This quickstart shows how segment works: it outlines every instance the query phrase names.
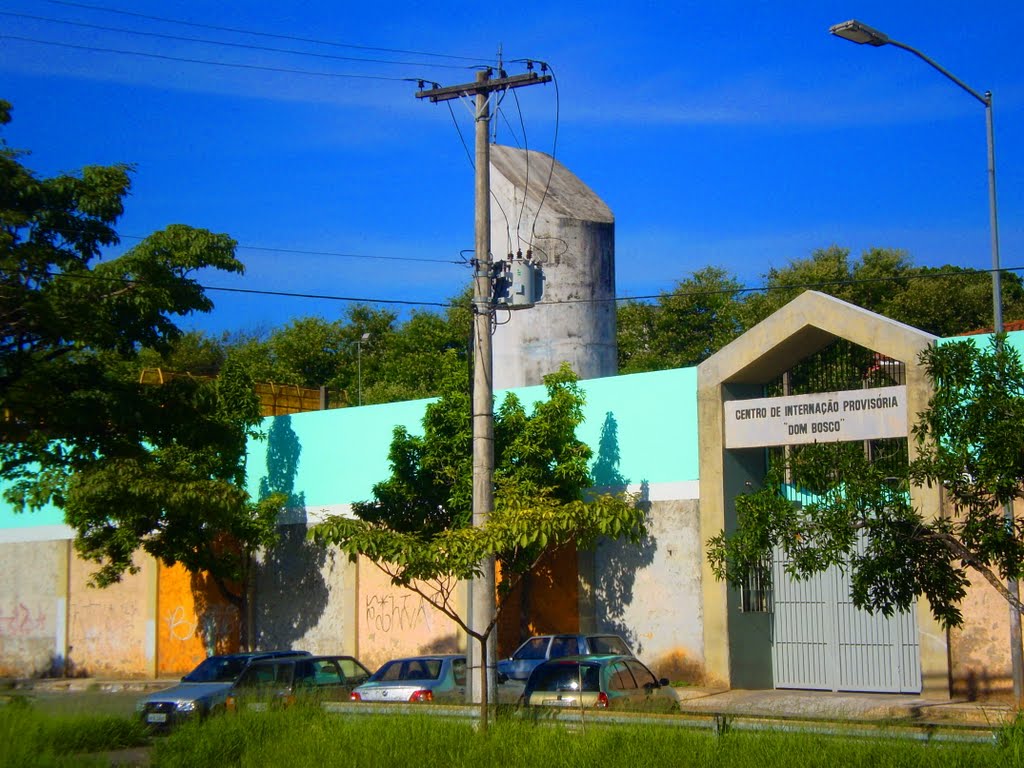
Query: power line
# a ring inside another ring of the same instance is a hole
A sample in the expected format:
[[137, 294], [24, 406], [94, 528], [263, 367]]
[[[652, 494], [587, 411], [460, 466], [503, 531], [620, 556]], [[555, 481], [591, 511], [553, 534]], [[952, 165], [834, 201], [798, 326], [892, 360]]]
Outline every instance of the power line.
[[59, 42], [6, 34], [0, 34], [0, 39], [15, 40], [37, 44], [61, 47], [94, 52], [110, 53], [205, 65], [311, 76], [356, 79], [366, 79], [402, 82], [417, 82], [420, 78], [410, 77], [393, 77], [377, 75], [329, 72], [285, 68], [251, 64], [231, 63], [143, 52]]
[[296, 249], [278, 248], [266, 246], [258, 246], [238, 244], [237, 249], [267, 252], [284, 253], [300, 255], [327, 256], [342, 258], [429, 263], [462, 265], [466, 262], [461, 259], [435, 259], [416, 257], [370, 255]]
[[[888, 283], [927, 279], [937, 279], [955, 277], [967, 277], [979, 275], [990, 275], [994, 269], [966, 269], [961, 271], [924, 273], [872, 278], [831, 280], [800, 284], [784, 285], [742, 286], [733, 288], [707, 289], [688, 291], [666, 291], [656, 294], [625, 297], [619, 296], [600, 299], [572, 299], [545, 301], [538, 302], [537, 306], [563, 304], [592, 304], [655, 300], [671, 297], [693, 297], [803, 290], [810, 290], [875, 283]], [[1024, 267], [1009, 267], [1001, 266], [999, 272], [1024, 272]]]
[[[465, 265], [465, 259], [433, 259], [421, 257], [410, 257], [361, 254], [275, 247], [246, 244], [236, 244], [235, 249], [240, 250], [248, 250], [266, 252], [313, 256], [326, 256], [340, 258], [393, 261]], [[66, 227], [52, 230], [63, 235], [84, 233], [85, 229], [70, 229]], [[118, 233], [117, 238], [141, 241], [147, 240], [147, 236], [143, 236]]]
[[[538, 302], [538, 306], [550, 305], [620, 303], [663, 299], [667, 297], [693, 297], [820, 289], [865, 284], [874, 284], [955, 277], [967, 277], [992, 274], [993, 269], [975, 269], [950, 272], [936, 272], [872, 278], [833, 280], [791, 285], [742, 286], [733, 288], [707, 289], [688, 291], [666, 291], [656, 294], [625, 297], [620, 296], [597, 299], [570, 299]], [[210, 291], [290, 298], [301, 298], [374, 304], [388, 304], [410, 306], [427, 306], [450, 308], [458, 306], [450, 301], [421, 301], [340, 296], [336, 295], [213, 286], [196, 283], [197, 287]], [[48, 271], [49, 276], [123, 283], [127, 285], [144, 285], [145, 281], [138, 280], [127, 277], [102, 276], [91, 273], [64, 273]], [[1024, 272], [1024, 266], [1018, 267], [1001, 267], [1000, 272]], [[15, 272], [20, 270], [6, 270], [6, 272]]]
[[470, 57], [426, 51], [388, 48], [345, 43], [278, 33], [271, 33], [234, 27], [209, 24], [146, 14], [98, 5], [75, 2], [67, 0], [48, 0], [50, 3], [63, 6], [94, 10], [156, 21], [212, 30], [316, 44], [342, 48], [452, 59], [478, 63], [487, 59], [484, 57]]
[[[542, 71], [550, 70], [555, 94], [555, 117], [554, 134], [552, 144], [552, 151], [548, 177], [542, 198], [537, 210], [531, 230], [531, 239], [536, 240], [536, 228], [543, 205], [549, 191], [557, 155], [557, 145], [559, 133], [560, 119], [560, 95], [557, 78], [552, 67], [545, 62], [541, 62]], [[529, 67], [532, 62], [527, 62]]]
[[[450, 302], [422, 301], [395, 299], [383, 299], [296, 292], [214, 286], [195, 283], [196, 287], [206, 291], [279, 297], [284, 298], [300, 298], [357, 303], [414, 306], [432, 306], [444, 308], [456, 306]], [[142, 286], [147, 285], [146, 281], [129, 277], [105, 276], [89, 272], [66, 273], [47, 271], [49, 277], [119, 283], [128, 286]]]
[[268, 290], [235, 288], [199, 285], [203, 290], [222, 292], [292, 298], [301, 298], [358, 303], [413, 306], [431, 306], [443, 308], [456, 306], [450, 302], [416, 301], [411, 300], [383, 299], [341, 296], [322, 294], [314, 294], [295, 292], [273, 291]]
[[188, 42], [251, 50], [286, 54], [349, 62], [375, 63], [393, 65], [456, 69], [465, 69], [468, 65], [463, 65], [401, 61], [363, 57], [344, 56], [242, 43], [146, 31], [120, 27], [114, 27], [90, 23], [5, 11], [0, 11], [0, 15], [105, 31], [177, 41]]

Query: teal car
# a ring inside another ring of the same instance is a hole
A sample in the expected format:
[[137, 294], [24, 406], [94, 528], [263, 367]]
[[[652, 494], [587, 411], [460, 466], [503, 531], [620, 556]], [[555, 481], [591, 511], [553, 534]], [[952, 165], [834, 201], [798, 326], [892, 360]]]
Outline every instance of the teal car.
[[615, 634], [553, 634], [534, 636], [522, 643], [508, 659], [502, 659], [497, 662], [497, 670], [499, 681], [510, 680], [527, 680], [534, 669], [545, 661], [562, 657], [580, 655], [610, 654], [633, 656], [633, 652], [623, 639]]
[[678, 702], [666, 678], [658, 679], [643, 663], [631, 656], [606, 655], [565, 657], [544, 662], [532, 672], [523, 692], [523, 702], [530, 707], [619, 709], [668, 712], [678, 709]]

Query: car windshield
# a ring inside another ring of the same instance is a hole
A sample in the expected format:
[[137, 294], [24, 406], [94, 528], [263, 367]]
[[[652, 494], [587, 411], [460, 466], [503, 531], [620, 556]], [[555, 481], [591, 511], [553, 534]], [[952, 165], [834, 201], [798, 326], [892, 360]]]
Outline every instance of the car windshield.
[[535, 670], [529, 681], [529, 689], [536, 691], [575, 691], [596, 692], [600, 690], [600, 669], [597, 664], [560, 663], [560, 664], [543, 664]]
[[633, 656], [632, 652], [626, 645], [623, 640], [616, 636], [593, 636], [588, 638], [591, 653], [596, 654], [603, 654]]
[[434, 680], [440, 677], [442, 663], [441, 659], [406, 659], [388, 662], [371, 677], [370, 681], [379, 682], [417, 680]]
[[243, 656], [217, 657], [208, 657], [187, 675], [182, 680], [186, 682], [204, 683], [221, 682], [233, 682], [246, 666], [247, 658]]

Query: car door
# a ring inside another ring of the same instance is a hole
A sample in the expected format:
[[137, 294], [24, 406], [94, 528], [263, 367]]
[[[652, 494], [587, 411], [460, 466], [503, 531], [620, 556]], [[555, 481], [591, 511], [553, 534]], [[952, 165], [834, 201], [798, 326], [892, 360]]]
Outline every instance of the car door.
[[642, 691], [637, 691], [637, 684], [631, 672], [623, 661], [616, 661], [610, 665], [608, 674], [607, 693], [609, 701], [608, 708], [629, 708], [634, 704], [639, 694], [642, 700]]
[[[658, 708], [659, 703], [669, 707], [672, 701], [669, 697], [665, 696], [660, 683], [651, 671], [638, 660], [628, 660], [624, 663], [632, 673], [638, 687], [637, 695], [634, 700], [648, 708]], [[662, 698], [665, 701], [659, 702]]]
[[310, 663], [305, 661], [300, 662], [285, 660], [275, 661], [275, 699], [270, 703], [277, 704], [283, 703], [287, 705], [294, 702], [296, 689], [305, 687], [307, 681], [312, 675], [312, 669]]
[[233, 708], [244, 707], [259, 711], [291, 697], [291, 689], [294, 665], [286, 661], [267, 660], [254, 663], [247, 668], [233, 688], [231, 695]]
[[312, 676], [306, 684], [309, 688], [309, 694], [323, 700], [347, 700], [349, 692], [354, 685], [347, 680], [337, 660], [331, 659], [318, 659], [310, 662], [312, 669]]
[[367, 681], [371, 673], [356, 660], [351, 657], [343, 657], [336, 660], [346, 684], [351, 688], [353, 688]]
[[452, 689], [452, 698], [459, 703], [465, 700], [467, 677], [467, 661], [463, 658], [456, 658], [451, 660], [450, 665], [453, 688]]

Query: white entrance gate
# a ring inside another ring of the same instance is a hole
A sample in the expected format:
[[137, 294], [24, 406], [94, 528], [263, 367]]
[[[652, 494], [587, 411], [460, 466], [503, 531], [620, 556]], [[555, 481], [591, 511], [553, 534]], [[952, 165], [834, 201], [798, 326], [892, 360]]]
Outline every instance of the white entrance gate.
[[772, 582], [774, 589], [773, 642], [772, 655], [775, 687], [843, 691], [920, 693], [922, 685], [917, 628], [913, 611], [894, 614], [888, 618], [880, 613], [872, 614], [855, 608], [850, 597], [850, 578], [837, 567], [809, 579], [796, 581], [787, 574], [777, 551], [773, 564]]

